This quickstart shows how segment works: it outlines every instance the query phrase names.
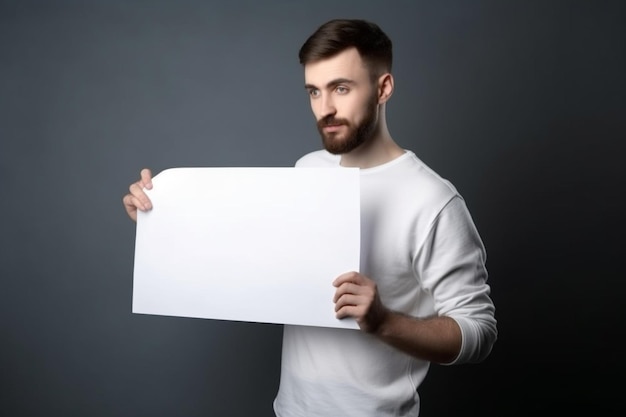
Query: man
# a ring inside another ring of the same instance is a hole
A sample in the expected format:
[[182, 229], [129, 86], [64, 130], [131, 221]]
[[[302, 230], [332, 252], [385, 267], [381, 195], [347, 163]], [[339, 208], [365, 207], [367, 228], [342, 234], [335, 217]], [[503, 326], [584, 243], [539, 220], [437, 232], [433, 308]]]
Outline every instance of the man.
[[[488, 356], [497, 337], [497, 329], [485, 265], [485, 250], [464, 201], [454, 187], [419, 160], [413, 152], [401, 148], [392, 138], [387, 127], [385, 109], [394, 89], [392, 66], [392, 43], [376, 24], [360, 20], [332, 20], [321, 26], [302, 46], [298, 57], [304, 68], [305, 86], [325, 149], [308, 154], [297, 160], [296, 167], [344, 166], [361, 168], [361, 268], [333, 278], [335, 311], [338, 318], [353, 317], [361, 331], [286, 325], [284, 329], [280, 388], [273, 405], [277, 417], [307, 416], [344, 417], [418, 416], [420, 401], [417, 390], [427, 373], [430, 363], [449, 364], [480, 362]], [[152, 188], [150, 171], [145, 169], [123, 200], [128, 214], [135, 221], [137, 210], [149, 210], [151, 205], [142, 188]]]

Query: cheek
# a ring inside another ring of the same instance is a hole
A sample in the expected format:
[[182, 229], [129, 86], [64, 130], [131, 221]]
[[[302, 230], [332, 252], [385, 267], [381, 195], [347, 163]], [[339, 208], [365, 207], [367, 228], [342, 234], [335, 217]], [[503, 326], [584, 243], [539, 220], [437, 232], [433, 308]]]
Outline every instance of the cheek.
[[319, 104], [319, 100], [310, 100], [310, 105], [312, 113], [316, 120], [319, 120], [320, 116]]
[[366, 116], [367, 112], [367, 107], [360, 99], [359, 101], [355, 101], [346, 106], [346, 112], [345, 110], [346, 117], [350, 120], [355, 124], [362, 122]]

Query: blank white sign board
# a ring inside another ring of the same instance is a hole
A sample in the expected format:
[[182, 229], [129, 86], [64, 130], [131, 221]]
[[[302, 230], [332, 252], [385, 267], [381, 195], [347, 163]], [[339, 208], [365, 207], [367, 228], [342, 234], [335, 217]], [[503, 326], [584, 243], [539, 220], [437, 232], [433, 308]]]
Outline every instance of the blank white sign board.
[[335, 291], [332, 282], [341, 273], [359, 270], [360, 242], [360, 201], [358, 168], [175, 168], [164, 170], [153, 178], [153, 189], [145, 190], [153, 204], [153, 210], [138, 213], [136, 232], [132, 309], [134, 313], [224, 320], [348, 328], [359, 328], [353, 319], [336, 320], [332, 299]]

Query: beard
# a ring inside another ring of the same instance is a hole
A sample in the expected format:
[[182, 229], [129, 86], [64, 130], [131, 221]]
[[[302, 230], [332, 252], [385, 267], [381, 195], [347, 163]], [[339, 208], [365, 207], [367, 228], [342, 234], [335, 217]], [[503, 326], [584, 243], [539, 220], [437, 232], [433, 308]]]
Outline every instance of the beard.
[[[325, 117], [317, 122], [317, 127], [322, 139], [324, 147], [328, 152], [337, 155], [348, 153], [359, 147], [373, 136], [377, 125], [377, 98], [374, 94], [368, 103], [365, 116], [361, 122], [356, 125], [352, 125], [348, 120], [340, 118], [336, 118], [332, 115]], [[323, 127], [341, 125], [346, 126], [345, 136], [341, 137], [342, 133], [338, 132], [325, 132]]]

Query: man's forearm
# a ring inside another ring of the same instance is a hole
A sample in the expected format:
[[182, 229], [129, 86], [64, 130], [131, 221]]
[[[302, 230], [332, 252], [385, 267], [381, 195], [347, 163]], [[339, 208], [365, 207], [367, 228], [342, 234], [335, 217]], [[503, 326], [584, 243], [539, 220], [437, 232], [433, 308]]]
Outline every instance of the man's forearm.
[[451, 317], [436, 317], [421, 319], [390, 311], [376, 330], [375, 335], [385, 342], [406, 353], [420, 359], [443, 364], [453, 362], [459, 353], [462, 345], [462, 335], [460, 327]]

